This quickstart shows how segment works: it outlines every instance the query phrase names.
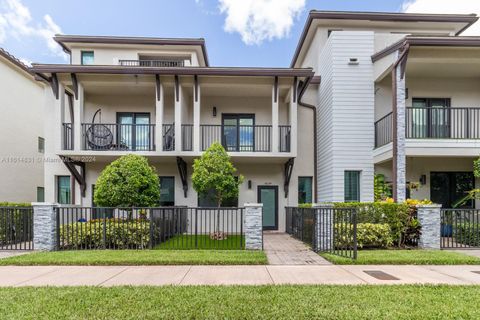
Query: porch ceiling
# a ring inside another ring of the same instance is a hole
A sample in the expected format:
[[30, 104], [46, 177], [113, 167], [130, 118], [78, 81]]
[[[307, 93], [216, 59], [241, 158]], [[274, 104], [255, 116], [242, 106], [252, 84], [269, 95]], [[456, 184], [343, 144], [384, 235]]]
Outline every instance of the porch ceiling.
[[418, 77], [423, 78], [427, 77], [448, 78], [480, 78], [480, 48], [458, 48], [436, 47], [414, 47], [410, 49], [407, 64], [407, 77]]

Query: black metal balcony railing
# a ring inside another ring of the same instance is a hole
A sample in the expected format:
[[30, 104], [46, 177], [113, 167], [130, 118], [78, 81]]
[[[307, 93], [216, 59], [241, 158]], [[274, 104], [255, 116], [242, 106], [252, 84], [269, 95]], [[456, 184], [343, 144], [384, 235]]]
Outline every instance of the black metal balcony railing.
[[192, 151], [193, 149], [193, 125], [189, 124], [182, 124], [182, 151]]
[[102, 151], [113, 150], [136, 151], [155, 151], [155, 124], [102, 124], [84, 123], [82, 126], [82, 146], [83, 150], [91, 150]]
[[72, 123], [64, 123], [62, 124], [63, 132], [63, 150], [73, 150], [73, 128]]
[[[411, 139], [480, 139], [480, 108], [431, 108], [407, 107], [405, 116], [406, 128], [406, 138]], [[392, 133], [393, 125], [393, 120], [392, 113], [390, 113], [375, 123], [375, 147], [379, 147], [392, 141], [393, 137]]]
[[377, 121], [375, 123], [375, 147], [379, 147], [384, 145], [387, 144], [392, 141], [393, 137], [392, 135], [393, 133], [392, 129], [393, 121], [392, 112], [389, 113]]
[[162, 127], [163, 147], [163, 151], [174, 151], [175, 149], [175, 131], [174, 124], [163, 124]]
[[280, 125], [279, 128], [279, 152], [290, 152], [291, 146], [290, 147], [291, 141], [291, 126], [287, 125]]
[[150, 67], [184, 67], [184, 60], [119, 60], [119, 65], [124, 66], [129, 66]]
[[200, 126], [201, 132], [201, 149], [202, 151], [206, 150], [209, 146], [215, 142], [220, 142], [228, 152], [271, 152], [271, 125], [202, 125]]

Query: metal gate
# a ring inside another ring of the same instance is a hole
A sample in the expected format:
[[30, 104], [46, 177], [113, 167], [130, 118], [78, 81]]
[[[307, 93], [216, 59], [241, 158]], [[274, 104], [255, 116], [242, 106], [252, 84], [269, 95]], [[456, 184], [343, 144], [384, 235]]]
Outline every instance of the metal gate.
[[441, 236], [441, 243], [440, 245], [442, 249], [476, 249], [480, 248], [480, 210], [476, 209], [441, 209], [441, 228], [440, 232]]
[[357, 258], [357, 216], [356, 209], [352, 208], [308, 208], [286, 207], [286, 232], [295, 238], [302, 241], [307, 244], [316, 252], [328, 252], [340, 256], [355, 259]]
[[33, 250], [33, 208], [29, 207], [0, 207], [0, 250]]

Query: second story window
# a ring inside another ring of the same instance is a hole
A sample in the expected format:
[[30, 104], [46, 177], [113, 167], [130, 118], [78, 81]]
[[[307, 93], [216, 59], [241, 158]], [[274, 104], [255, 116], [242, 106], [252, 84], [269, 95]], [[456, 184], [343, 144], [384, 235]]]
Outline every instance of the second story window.
[[81, 54], [81, 64], [84, 65], [90, 65], [94, 64], [94, 51], [82, 51]]
[[45, 142], [44, 138], [40, 137], [38, 137], [38, 152], [40, 153], [44, 153], [45, 151]]

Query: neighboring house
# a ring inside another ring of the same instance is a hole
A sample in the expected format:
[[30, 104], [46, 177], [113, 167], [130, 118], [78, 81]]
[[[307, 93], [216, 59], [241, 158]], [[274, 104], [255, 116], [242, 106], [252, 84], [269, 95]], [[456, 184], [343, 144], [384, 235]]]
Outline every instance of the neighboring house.
[[71, 64], [33, 64], [32, 71], [48, 86], [45, 90], [45, 121], [46, 157], [64, 160], [45, 162], [45, 201], [86, 206], [93, 205], [94, 185], [101, 171], [116, 158], [131, 152], [145, 156], [157, 170], [161, 185], [160, 205], [214, 206], [209, 198], [200, 198], [191, 186], [192, 162], [215, 141], [221, 142], [229, 153], [239, 173], [245, 177], [238, 198], [225, 202], [224, 206], [241, 206], [248, 202], [264, 202], [264, 227], [285, 230], [285, 205], [297, 205], [298, 201], [311, 202], [314, 192], [314, 167], [313, 110], [301, 103], [302, 95], [313, 73], [311, 68], [221, 68], [209, 66], [204, 39], [169, 39], [134, 37], [58, 36], [54, 38], [71, 57]]
[[44, 85], [34, 79], [34, 74], [30, 72], [29, 68], [20, 61], [4, 50], [0, 48], [0, 113], [1, 117], [0, 134], [0, 174], [2, 185], [0, 189], [0, 202], [20, 202], [43, 201], [44, 188], [44, 173], [43, 166], [45, 145], [49, 143], [45, 141], [43, 132], [44, 116]]
[[315, 76], [305, 95], [305, 101], [317, 106], [317, 156], [318, 200], [323, 201], [373, 201], [374, 173], [381, 173], [392, 183], [394, 197], [401, 202], [406, 198], [429, 199], [446, 207], [450, 207], [469, 190], [479, 186], [473, 175], [473, 161], [480, 155], [480, 37], [465, 37], [460, 34], [478, 20], [477, 15], [330, 12], [311, 11], [290, 67], [297, 68], [313, 67]]

